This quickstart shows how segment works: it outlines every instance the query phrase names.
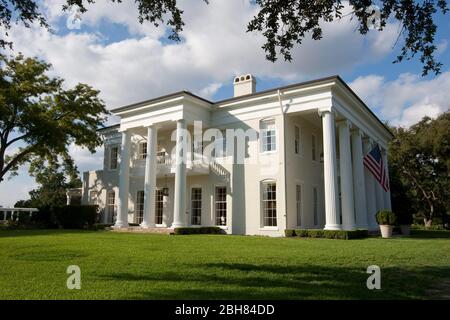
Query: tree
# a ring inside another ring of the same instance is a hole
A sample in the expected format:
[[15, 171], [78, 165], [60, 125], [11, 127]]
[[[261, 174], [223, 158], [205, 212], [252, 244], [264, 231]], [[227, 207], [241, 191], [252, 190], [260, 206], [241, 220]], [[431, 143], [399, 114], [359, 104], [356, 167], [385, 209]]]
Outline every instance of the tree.
[[57, 164], [62, 165], [68, 175], [73, 176], [76, 169], [74, 162], [68, 151], [69, 146], [73, 143], [94, 152], [96, 147], [101, 144], [101, 139], [95, 130], [104, 123], [107, 113], [103, 102], [98, 96], [100, 92], [85, 84], [77, 84], [74, 88], [64, 89], [64, 84], [62, 79], [48, 75], [51, 65], [33, 58], [26, 58], [19, 54], [16, 58], [0, 55], [0, 184], [4, 179], [7, 173], [14, 175], [21, 164], [30, 162], [30, 174], [38, 177], [39, 172], [47, 166], [51, 167]]
[[[435, 16], [438, 11], [444, 14], [448, 12], [447, 0], [429, 0], [425, 1], [411, 0], [350, 0], [349, 4], [352, 9], [352, 16], [357, 20], [359, 33], [363, 35], [367, 34], [371, 26], [375, 26], [379, 31], [383, 31], [388, 20], [397, 20], [402, 27], [398, 37], [404, 36], [404, 43], [399, 54], [394, 62], [400, 62], [405, 59], [409, 60], [418, 55], [423, 67], [423, 76], [431, 72], [440, 73], [442, 64], [435, 59], [436, 46], [435, 41], [436, 29]], [[247, 26], [247, 32], [261, 32], [267, 41], [262, 47], [266, 54], [267, 59], [273, 62], [277, 60], [277, 49], [287, 62], [292, 60], [291, 51], [296, 44], [301, 44], [304, 38], [308, 36], [317, 41], [323, 37], [321, 25], [322, 21], [329, 22], [342, 18], [343, 0], [308, 1], [304, 0], [254, 0], [260, 9]], [[165, 23], [171, 30], [169, 38], [175, 41], [179, 41], [184, 24], [182, 17], [183, 12], [177, 6], [177, 0], [136, 0], [139, 14], [138, 18], [141, 23], [148, 21], [157, 26], [161, 23]], [[10, 30], [12, 17], [17, 16], [16, 20], [28, 26], [33, 22], [39, 22], [42, 27], [49, 28], [47, 21], [40, 11], [35, 0], [2, 0], [4, 5], [0, 5], [0, 24], [6, 31]], [[73, 7], [78, 8], [82, 14], [87, 11], [88, 5], [94, 3], [94, 0], [66, 0], [63, 11]], [[0, 45], [12, 45], [8, 41], [0, 39]], [[112, 3], [119, 3], [123, 0], [111, 0]]]
[[407, 205], [417, 213], [423, 213], [425, 226], [431, 226], [433, 219], [437, 216], [445, 216], [450, 209], [450, 112], [446, 112], [435, 119], [424, 117], [421, 121], [407, 129], [401, 127], [394, 129], [395, 137], [391, 143], [389, 151], [390, 157], [390, 167], [393, 195], [393, 206], [405, 209], [405, 203], [400, 203], [407, 198]]
[[81, 188], [82, 183], [78, 176], [70, 176], [66, 180], [66, 173], [60, 169], [59, 164], [54, 163], [42, 168], [35, 176], [36, 181], [39, 185], [39, 187], [29, 192], [30, 198], [29, 200], [21, 200], [16, 203], [14, 207], [34, 207], [41, 208], [58, 206], [62, 206], [66, 204], [66, 191], [71, 188]]

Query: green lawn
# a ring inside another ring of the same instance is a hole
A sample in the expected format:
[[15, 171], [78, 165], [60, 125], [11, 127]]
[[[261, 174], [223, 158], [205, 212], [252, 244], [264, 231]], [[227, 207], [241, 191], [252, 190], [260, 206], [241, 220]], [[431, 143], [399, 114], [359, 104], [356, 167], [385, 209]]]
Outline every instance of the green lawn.
[[[443, 238], [427, 238], [429, 233], [422, 233], [409, 238], [345, 240], [274, 238], [242, 236], [202, 235], [178, 236], [101, 232], [47, 230], [41, 231], [10, 231], [0, 230], [0, 299], [228, 299], [392, 299], [429, 298], [427, 291], [450, 279], [450, 242], [449, 233], [443, 232], [434, 235]], [[66, 267], [73, 264], [81, 266], [82, 290], [67, 290], [66, 285]], [[381, 269], [381, 290], [367, 290], [366, 285], [366, 268], [370, 265], [378, 265]]]

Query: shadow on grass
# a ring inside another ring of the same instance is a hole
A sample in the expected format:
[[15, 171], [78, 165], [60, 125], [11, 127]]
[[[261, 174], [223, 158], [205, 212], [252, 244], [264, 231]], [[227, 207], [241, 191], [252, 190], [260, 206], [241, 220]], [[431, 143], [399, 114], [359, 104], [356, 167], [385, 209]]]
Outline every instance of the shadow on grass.
[[450, 239], [450, 230], [412, 230], [411, 233], [410, 238], [425, 239], [431, 239], [444, 238]]
[[127, 295], [124, 299], [408, 299], [417, 298], [425, 295], [425, 291], [432, 284], [426, 274], [445, 277], [450, 276], [449, 269], [432, 267], [407, 270], [400, 268], [382, 268], [382, 290], [367, 290], [366, 281], [369, 275], [364, 268], [348, 267], [326, 266], [310, 264], [286, 266], [267, 264], [227, 263], [210, 263], [186, 266], [181, 264], [179, 272], [150, 272], [139, 275], [127, 273], [118, 273], [99, 276], [103, 280], [138, 282], [134, 296]]
[[16, 230], [0, 229], [0, 238], [10, 237], [39, 236], [48, 236], [68, 234], [78, 234], [97, 233], [102, 231], [85, 230], [79, 229], [26, 229]]

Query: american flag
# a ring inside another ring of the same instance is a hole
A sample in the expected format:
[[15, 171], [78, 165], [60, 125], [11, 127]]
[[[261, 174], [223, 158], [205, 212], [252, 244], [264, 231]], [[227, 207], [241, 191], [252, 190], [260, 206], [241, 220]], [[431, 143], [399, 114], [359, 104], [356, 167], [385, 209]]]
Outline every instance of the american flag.
[[382, 156], [381, 151], [377, 144], [363, 159], [364, 166], [372, 173], [377, 181], [378, 181], [385, 191], [389, 191], [389, 183], [386, 170], [384, 165]]

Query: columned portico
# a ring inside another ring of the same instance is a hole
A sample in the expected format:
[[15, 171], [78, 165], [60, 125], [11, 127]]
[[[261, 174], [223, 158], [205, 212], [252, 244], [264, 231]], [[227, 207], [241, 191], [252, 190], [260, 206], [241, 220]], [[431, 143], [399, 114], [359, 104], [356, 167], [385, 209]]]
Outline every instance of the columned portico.
[[364, 172], [363, 158], [362, 139], [362, 133], [360, 129], [356, 129], [351, 132], [352, 151], [353, 165], [353, 180], [354, 200], [356, 216], [356, 224], [358, 228], [368, 228], [367, 209], [366, 194], [365, 190], [366, 188]]
[[338, 188], [337, 173], [336, 148], [335, 119], [334, 109], [331, 107], [324, 109], [319, 109], [319, 114], [322, 118], [323, 134], [324, 173], [325, 208], [326, 223], [324, 228], [327, 230], [340, 230], [341, 228], [338, 208], [337, 193]]
[[185, 226], [185, 213], [186, 191], [186, 171], [187, 151], [187, 147], [186, 124], [185, 120], [182, 119], [177, 121], [176, 142], [176, 155], [175, 164], [176, 168], [175, 173], [175, 179], [174, 212], [174, 217], [173, 222], [171, 228]]
[[154, 227], [155, 225], [155, 203], [156, 191], [157, 157], [157, 127], [154, 125], [152, 125], [147, 128], [147, 153], [145, 169], [144, 182], [144, 205], [143, 220], [140, 226], [145, 228]]
[[353, 178], [352, 165], [350, 141], [350, 130], [349, 132], [350, 122], [347, 120], [343, 120], [338, 123], [339, 131], [339, 141], [340, 163], [340, 173], [342, 213], [342, 227], [346, 230], [352, 230], [356, 228], [355, 221], [354, 199], [353, 192]]
[[131, 133], [128, 131], [123, 131], [122, 134], [121, 152], [120, 161], [119, 184], [118, 210], [117, 214], [117, 218], [115, 223], [115, 227], [118, 228], [128, 227], [128, 215], [129, 181], [130, 155]]
[[[375, 215], [377, 211], [376, 188], [376, 182], [371, 172], [366, 168], [364, 168], [364, 172], [365, 186], [366, 195], [367, 211], [366, 211], [369, 230], [374, 230], [378, 228], [376, 221]], [[372, 147], [372, 140], [369, 138], [364, 138], [364, 155], [371, 151]]]

